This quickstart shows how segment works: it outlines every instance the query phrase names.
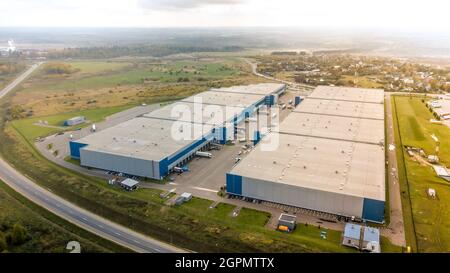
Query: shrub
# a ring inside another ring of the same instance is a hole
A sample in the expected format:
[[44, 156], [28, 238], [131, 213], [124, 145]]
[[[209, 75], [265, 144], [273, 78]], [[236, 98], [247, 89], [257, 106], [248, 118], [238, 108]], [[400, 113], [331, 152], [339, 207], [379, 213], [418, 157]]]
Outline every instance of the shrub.
[[17, 224], [14, 224], [11, 236], [11, 243], [15, 245], [19, 245], [23, 243], [27, 240], [28, 235], [26, 230], [21, 224], [15, 223]]
[[6, 250], [7, 248], [7, 243], [4, 235], [3, 232], [0, 231], [0, 253]]

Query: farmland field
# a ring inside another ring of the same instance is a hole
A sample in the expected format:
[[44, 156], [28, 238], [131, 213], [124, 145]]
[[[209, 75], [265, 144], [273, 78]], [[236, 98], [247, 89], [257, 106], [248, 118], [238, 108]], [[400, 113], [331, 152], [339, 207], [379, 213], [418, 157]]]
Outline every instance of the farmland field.
[[[412, 223], [417, 243], [417, 250], [420, 252], [450, 252], [450, 204], [448, 201], [450, 197], [450, 183], [436, 176], [434, 170], [429, 166], [423, 165], [407, 156], [407, 153], [403, 153], [406, 170], [406, 177], [400, 177], [400, 182], [407, 187], [402, 187], [402, 202], [408, 202], [407, 196], [411, 200]], [[434, 154], [435, 150], [435, 144], [430, 135], [435, 134], [440, 140], [440, 160], [443, 165], [450, 166], [450, 129], [443, 125], [432, 124], [428, 121], [433, 117], [421, 98], [411, 98], [398, 96], [394, 98], [394, 103], [397, 113], [397, 123], [400, 130], [401, 143], [400, 145], [400, 137], [397, 141], [397, 148], [401, 149], [402, 145], [406, 145], [424, 149], [426, 154]], [[437, 199], [432, 199], [427, 196], [427, 188], [432, 188], [436, 190], [437, 195]], [[409, 220], [405, 219], [405, 224], [409, 224]], [[399, 169], [404, 168], [399, 165]]]
[[12, 104], [21, 106], [24, 113], [35, 117], [40, 116], [46, 116], [68, 112], [74, 112], [89, 109], [120, 106], [129, 104], [150, 103], [182, 98], [213, 87], [228, 86], [261, 81], [249, 72], [242, 68], [242, 63], [234, 59], [225, 60], [208, 58], [200, 61], [184, 60], [147, 61], [134, 59], [117, 61], [104, 60], [88, 61], [68, 61], [58, 64], [67, 68], [69, 72], [65, 73], [48, 73], [45, 65], [38, 70], [35, 75], [22, 84], [12, 99]]

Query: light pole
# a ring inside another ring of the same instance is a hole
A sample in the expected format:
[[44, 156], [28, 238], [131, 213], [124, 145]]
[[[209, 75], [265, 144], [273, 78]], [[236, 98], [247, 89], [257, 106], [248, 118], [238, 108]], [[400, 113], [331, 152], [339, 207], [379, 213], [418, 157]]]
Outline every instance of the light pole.
[[432, 138], [436, 143], [435, 153], [437, 157], [439, 154], [440, 146], [440, 142], [436, 135], [432, 134], [431, 136]]

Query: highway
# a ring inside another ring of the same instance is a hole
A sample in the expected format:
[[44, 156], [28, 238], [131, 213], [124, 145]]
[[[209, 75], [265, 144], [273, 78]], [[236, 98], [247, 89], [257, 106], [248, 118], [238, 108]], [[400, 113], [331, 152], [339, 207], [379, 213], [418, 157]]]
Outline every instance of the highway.
[[[59, 197], [48, 190], [41, 187], [17, 171], [0, 157], [0, 179], [16, 191], [31, 201], [55, 214], [60, 217], [82, 228], [134, 251], [142, 253], [174, 253], [187, 252], [187, 250], [179, 248], [163, 242], [153, 239], [94, 214], [71, 203]], [[12, 90], [32, 73], [41, 63], [34, 65], [4, 89], [0, 91], [0, 99]]]

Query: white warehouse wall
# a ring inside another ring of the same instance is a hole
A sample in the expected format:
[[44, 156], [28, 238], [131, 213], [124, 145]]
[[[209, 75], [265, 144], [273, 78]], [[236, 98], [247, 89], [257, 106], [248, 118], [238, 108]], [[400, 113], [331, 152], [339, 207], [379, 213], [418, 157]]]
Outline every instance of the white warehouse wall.
[[146, 160], [132, 157], [133, 156], [128, 157], [102, 152], [87, 150], [82, 148], [80, 151], [80, 162], [82, 166], [93, 167], [99, 169], [109, 170], [119, 172], [130, 174], [138, 176], [152, 178], [156, 179], [160, 179], [159, 170], [159, 162], [155, 162], [150, 160]]
[[362, 217], [363, 207], [363, 198], [359, 197], [324, 191], [300, 187], [281, 183], [277, 183], [245, 177], [242, 177], [242, 196], [278, 203], [325, 212], [347, 216], [351, 216]]

